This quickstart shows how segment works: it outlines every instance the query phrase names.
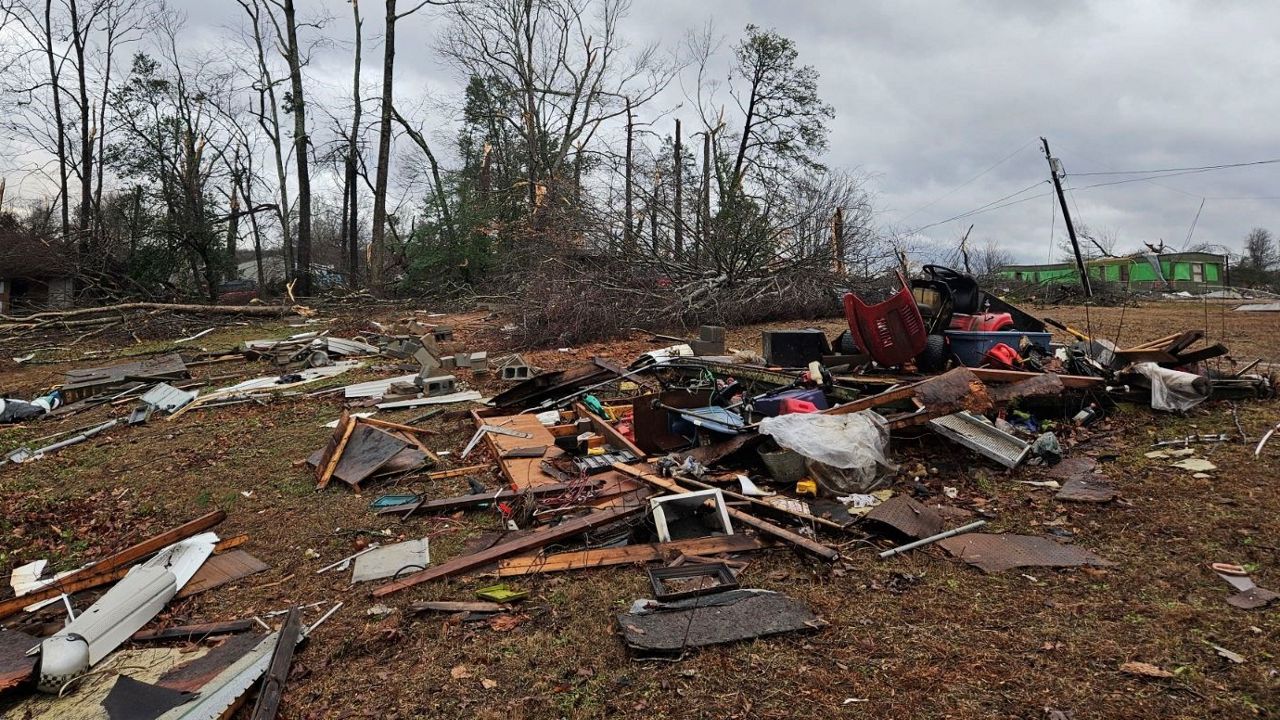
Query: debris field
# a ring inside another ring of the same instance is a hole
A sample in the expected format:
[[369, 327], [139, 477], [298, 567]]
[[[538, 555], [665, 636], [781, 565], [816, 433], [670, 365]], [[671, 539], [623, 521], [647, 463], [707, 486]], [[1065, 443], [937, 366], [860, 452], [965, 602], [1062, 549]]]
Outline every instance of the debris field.
[[891, 308], [864, 303], [842, 321], [690, 330], [687, 337], [632, 330], [625, 339], [574, 348], [510, 348], [502, 315], [484, 309], [442, 314], [391, 306], [309, 308], [294, 318], [189, 320], [176, 339], [4, 347], [2, 392], [13, 419], [0, 426], [1, 571], [11, 587], [0, 592], [0, 707], [8, 718], [613, 717], [1272, 717], [1280, 706], [1278, 458], [1273, 313], [1191, 312], [1155, 304], [1125, 309], [1124, 332], [1115, 332], [1118, 308], [1036, 308], [971, 358], [965, 344], [976, 331], [952, 334], [939, 367], [918, 348], [904, 357]]

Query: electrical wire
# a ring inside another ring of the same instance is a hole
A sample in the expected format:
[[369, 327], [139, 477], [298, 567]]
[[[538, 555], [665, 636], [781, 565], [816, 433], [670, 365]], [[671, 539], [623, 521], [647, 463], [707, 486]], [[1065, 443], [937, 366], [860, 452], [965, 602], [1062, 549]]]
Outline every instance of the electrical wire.
[[1020, 199], [1001, 204], [1048, 182], [1048, 180], [1040, 180], [1020, 190], [985, 204], [974, 209], [946, 219], [914, 228], [911, 232], [916, 232], [985, 212], [996, 210], [1001, 208], [1042, 197], [1048, 193]]
[[1104, 176], [1173, 173], [1196, 172], [1205, 172], [1214, 170], [1254, 166], [1280, 163], [1280, 159], [1269, 159], [1257, 161], [1201, 166], [1125, 171], [1106, 171], [1078, 173], [1073, 173], [1077, 176]]
[[988, 167], [977, 175], [949, 190], [928, 203], [912, 211], [900, 219], [899, 222], [905, 222], [908, 218], [912, 217], [979, 179], [1001, 165], [1005, 163], [1024, 150], [1035, 141], [1035, 138], [1031, 138], [1024, 144], [1005, 157]]

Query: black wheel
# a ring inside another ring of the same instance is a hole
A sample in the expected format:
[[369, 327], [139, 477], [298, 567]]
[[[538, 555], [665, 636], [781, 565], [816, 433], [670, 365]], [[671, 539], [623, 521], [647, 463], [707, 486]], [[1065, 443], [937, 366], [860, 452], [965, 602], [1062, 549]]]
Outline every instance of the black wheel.
[[846, 329], [839, 335], [834, 344], [836, 353], [842, 355], [856, 355], [861, 353], [853, 339], [850, 331]]
[[931, 334], [927, 336], [925, 348], [916, 358], [917, 367], [922, 372], [931, 373], [945, 370], [949, 360], [949, 350], [945, 336], [938, 334]]

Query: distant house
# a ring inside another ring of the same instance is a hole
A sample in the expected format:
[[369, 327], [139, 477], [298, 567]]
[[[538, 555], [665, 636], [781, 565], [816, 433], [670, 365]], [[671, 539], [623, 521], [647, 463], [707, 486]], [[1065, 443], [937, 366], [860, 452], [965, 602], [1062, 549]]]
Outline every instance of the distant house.
[[[1141, 254], [1117, 258], [1103, 258], [1086, 261], [1085, 265], [1091, 280], [1117, 283], [1133, 289], [1164, 290], [1202, 290], [1227, 284], [1229, 269], [1227, 256], [1200, 252]], [[1079, 274], [1074, 261], [1050, 264], [1028, 265], [1007, 265], [996, 271], [996, 275], [1011, 280], [1033, 283], [1079, 283]]]
[[75, 302], [75, 282], [73, 274], [67, 269], [67, 255], [51, 245], [17, 234], [0, 233], [0, 313], [25, 312], [53, 309], [67, 309]]

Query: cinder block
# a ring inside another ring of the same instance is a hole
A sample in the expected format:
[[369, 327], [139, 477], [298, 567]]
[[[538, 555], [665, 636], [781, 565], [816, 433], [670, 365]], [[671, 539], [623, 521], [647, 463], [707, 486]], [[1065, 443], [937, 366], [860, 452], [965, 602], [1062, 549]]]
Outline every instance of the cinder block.
[[725, 328], [721, 326], [704, 325], [699, 328], [699, 339], [708, 342], [718, 342], [723, 343], [726, 337]]
[[694, 340], [690, 342], [690, 346], [696, 356], [720, 356], [726, 353], [724, 340], [716, 341]]

